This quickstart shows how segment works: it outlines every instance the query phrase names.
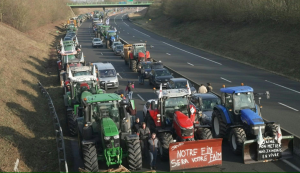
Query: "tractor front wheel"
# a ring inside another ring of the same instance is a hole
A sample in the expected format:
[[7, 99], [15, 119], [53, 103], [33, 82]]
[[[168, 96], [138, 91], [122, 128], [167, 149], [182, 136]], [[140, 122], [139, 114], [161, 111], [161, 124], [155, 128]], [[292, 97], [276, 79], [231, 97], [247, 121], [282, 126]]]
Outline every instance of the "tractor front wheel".
[[213, 137], [212, 138], [212, 133], [210, 129], [208, 128], [202, 128], [198, 129], [195, 133], [195, 139], [198, 140], [212, 139]]
[[265, 130], [264, 137], [268, 137], [266, 136], [272, 137], [270, 138], [276, 137], [277, 133], [277, 128], [279, 127], [274, 125], [276, 124], [268, 124], [265, 126]]
[[229, 143], [231, 147], [231, 148], [236, 155], [238, 155], [242, 154], [243, 146], [245, 140], [246, 142], [246, 134], [244, 130], [245, 129], [239, 128], [233, 128], [230, 133], [229, 138]]
[[127, 160], [129, 165], [129, 169], [132, 170], [140, 170], [142, 167], [142, 157], [141, 148], [139, 140], [129, 140], [128, 142], [127, 140], [128, 151], [128, 155]]
[[163, 161], [167, 161], [169, 158], [169, 144], [173, 142], [173, 138], [171, 133], [162, 132], [164, 133], [158, 133], [158, 138], [160, 142], [159, 150], [161, 158]]
[[97, 151], [95, 145], [96, 144], [84, 144], [86, 145], [82, 145], [83, 160], [85, 168], [86, 171], [91, 172], [98, 172], [99, 170], [98, 164]]
[[132, 60], [131, 63], [131, 68], [133, 72], [137, 72], [137, 64], [136, 60]]
[[77, 115], [75, 115], [73, 111], [68, 111], [67, 117], [67, 121], [70, 135], [72, 136], [76, 136], [77, 134], [77, 122], [76, 124]]
[[225, 137], [227, 129], [226, 124], [223, 120], [221, 116], [221, 113], [216, 109], [213, 110], [212, 118], [212, 122], [213, 136], [216, 138], [221, 138]]

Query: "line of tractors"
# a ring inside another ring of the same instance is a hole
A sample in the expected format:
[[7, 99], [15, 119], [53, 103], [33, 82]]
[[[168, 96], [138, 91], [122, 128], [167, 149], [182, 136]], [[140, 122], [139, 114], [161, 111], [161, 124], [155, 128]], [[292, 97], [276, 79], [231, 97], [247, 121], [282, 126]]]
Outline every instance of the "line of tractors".
[[[63, 97], [66, 110], [66, 122], [70, 135], [78, 137], [79, 151], [84, 163], [85, 169], [90, 172], [97, 172], [101, 163], [105, 163], [108, 167], [112, 165], [121, 165], [125, 159], [130, 170], [140, 170], [142, 166], [141, 144], [137, 135], [132, 133], [131, 129], [136, 112], [134, 101], [129, 99], [122, 94], [108, 93], [101, 87], [99, 79], [100, 75], [96, 65], [86, 62], [74, 29], [67, 27], [65, 38], [72, 37], [72, 40], [62, 39], [57, 46], [58, 58], [57, 64], [58, 70], [58, 77], [64, 93]], [[185, 89], [162, 89], [162, 85], [157, 92], [157, 101], [151, 101], [145, 117], [145, 121], [151, 132], [156, 132], [160, 142], [159, 151], [162, 160], [171, 160], [170, 155], [177, 150], [171, 150], [169, 146], [175, 142], [189, 150], [189, 144], [197, 142], [199, 146], [204, 145], [208, 147], [212, 144], [213, 138], [227, 138], [230, 146], [235, 154], [242, 154], [251, 161], [267, 161], [290, 156], [291, 152], [287, 152], [291, 146], [292, 137], [283, 137], [281, 141], [282, 155], [269, 159], [258, 159], [257, 147], [257, 140], [249, 141], [258, 137], [278, 139], [278, 129], [274, 122], [265, 122], [261, 115], [261, 108], [255, 101], [256, 96], [260, 99], [261, 95], [271, 96], [268, 92], [264, 93], [254, 93], [253, 88], [247, 86], [225, 87], [221, 88], [221, 104], [214, 106], [211, 121], [211, 125], [203, 122], [201, 110], [197, 109], [191, 102], [191, 94], [188, 82]], [[142, 63], [148, 62], [154, 64], [147, 47], [146, 43], [125, 44], [121, 56], [133, 72], [140, 70]], [[98, 22], [99, 18], [107, 18], [104, 13], [93, 11], [93, 24], [96, 28], [95, 36], [105, 41], [108, 49], [119, 40], [116, 29], [110, 30], [111, 26]], [[201, 97], [198, 102], [202, 104]]]

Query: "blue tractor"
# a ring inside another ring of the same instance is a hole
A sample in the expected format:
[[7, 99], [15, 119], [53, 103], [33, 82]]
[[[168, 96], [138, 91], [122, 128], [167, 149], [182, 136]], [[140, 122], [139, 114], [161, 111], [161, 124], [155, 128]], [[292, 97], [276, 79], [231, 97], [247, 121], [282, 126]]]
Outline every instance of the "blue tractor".
[[[253, 88], [247, 86], [227, 87], [226, 89], [224, 85], [224, 88], [221, 88], [221, 104], [214, 107], [212, 117], [212, 128], [213, 134], [215, 138], [228, 138], [231, 148], [235, 154], [242, 154], [244, 143], [247, 139], [255, 139], [258, 134], [260, 129], [264, 137], [275, 137], [277, 133], [277, 126], [275, 126], [274, 122], [264, 122], [263, 117], [262, 119], [260, 108], [255, 102], [255, 96], [263, 94], [259, 93], [253, 93]], [[270, 96], [269, 92], [266, 92], [267, 98]]]
[[108, 30], [106, 36], [105, 35], [106, 45], [108, 49], [110, 49], [112, 45], [113, 42], [118, 41], [119, 41], [119, 36], [117, 34], [116, 28], [115, 30]]

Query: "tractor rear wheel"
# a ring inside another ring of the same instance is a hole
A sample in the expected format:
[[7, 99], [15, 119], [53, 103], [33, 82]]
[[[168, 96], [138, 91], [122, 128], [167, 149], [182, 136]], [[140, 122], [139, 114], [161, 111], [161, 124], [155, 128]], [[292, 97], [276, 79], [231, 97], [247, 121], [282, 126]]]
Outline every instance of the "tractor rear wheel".
[[246, 134], [244, 130], [245, 129], [239, 128], [233, 128], [230, 133], [229, 138], [229, 143], [231, 147], [231, 148], [236, 155], [238, 155], [242, 154], [243, 146], [245, 140], [246, 142]]
[[67, 120], [69, 132], [71, 136], [76, 136], [77, 134], [77, 122], [76, 124], [77, 115], [75, 115], [73, 111], [68, 111], [67, 116]]
[[208, 128], [202, 128], [198, 129], [195, 133], [195, 139], [198, 140], [212, 139], [213, 137], [212, 138], [212, 133], [210, 129]]
[[164, 133], [158, 133], [158, 138], [160, 142], [159, 150], [161, 158], [163, 161], [167, 161], [169, 158], [169, 144], [173, 142], [173, 138], [171, 133], [162, 132]]
[[84, 164], [85, 170], [89, 172], [98, 172], [99, 169], [98, 164], [97, 151], [95, 145], [96, 144], [84, 144], [86, 145], [82, 145], [83, 160]]
[[80, 133], [81, 132], [78, 132], [78, 139], [79, 153], [80, 156], [83, 160], [82, 146], [82, 139], [83, 141], [82, 136]]
[[136, 60], [132, 60], [131, 63], [131, 68], [133, 72], [137, 72], [137, 64]]
[[128, 151], [128, 155], [127, 160], [129, 165], [129, 169], [132, 170], [140, 170], [142, 167], [142, 157], [141, 148], [139, 140], [129, 140], [128, 142], [127, 140]]
[[227, 129], [226, 124], [223, 120], [221, 116], [221, 113], [216, 109], [213, 110], [212, 119], [212, 129], [214, 138], [221, 138], [225, 137]]
[[268, 137], [266, 136], [272, 137], [270, 138], [276, 137], [277, 133], [277, 128], [279, 127], [274, 125], [276, 124], [268, 124], [265, 126], [265, 130], [264, 137]]

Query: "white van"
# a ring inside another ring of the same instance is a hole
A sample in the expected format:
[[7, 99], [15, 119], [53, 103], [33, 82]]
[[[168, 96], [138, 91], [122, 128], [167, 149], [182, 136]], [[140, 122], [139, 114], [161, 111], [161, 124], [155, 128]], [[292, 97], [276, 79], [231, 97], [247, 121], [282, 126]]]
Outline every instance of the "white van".
[[107, 88], [118, 88], [119, 86], [118, 75], [119, 75], [116, 71], [114, 67], [111, 63], [93, 63], [95, 66], [98, 72], [98, 77], [100, 85], [100, 87], [106, 89], [105, 86], [106, 84]]

